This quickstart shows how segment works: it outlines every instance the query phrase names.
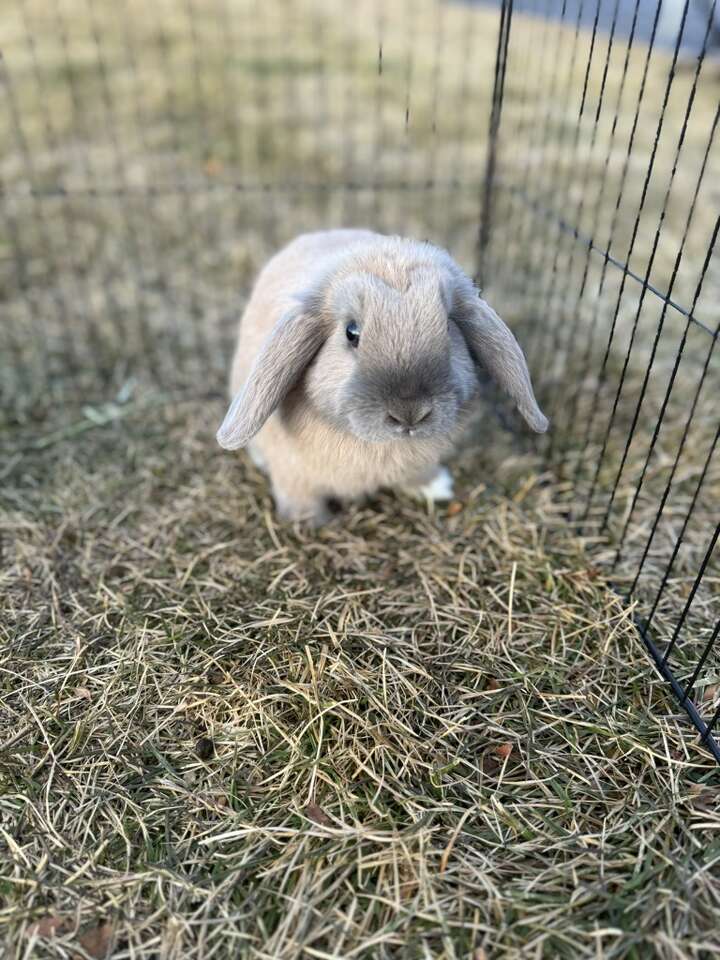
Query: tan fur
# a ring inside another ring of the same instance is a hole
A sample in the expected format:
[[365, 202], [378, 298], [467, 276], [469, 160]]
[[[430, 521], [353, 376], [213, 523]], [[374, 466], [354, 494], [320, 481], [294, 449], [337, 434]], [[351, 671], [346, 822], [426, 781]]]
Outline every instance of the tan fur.
[[[465, 282], [464, 297], [473, 298], [472, 286], [447, 254], [429, 245], [380, 236], [364, 230], [337, 230], [300, 236], [270, 260], [258, 278], [243, 317], [230, 380], [230, 394], [235, 398], [217, 439], [230, 449], [249, 442], [255, 461], [262, 462], [271, 479], [276, 503], [282, 516], [324, 521], [326, 498], [353, 499], [386, 486], [429, 483], [460, 430], [474, 387], [473, 343], [461, 325], [449, 321], [443, 302], [456, 296], [455, 285]], [[442, 436], [404, 436], [384, 442], [363, 439], [344, 425], [343, 388], [353, 373], [355, 359], [343, 335], [344, 311], [353, 316], [362, 308], [365, 327], [363, 346], [371, 361], [381, 368], [387, 356], [394, 368], [411, 370], [419, 355], [442, 370], [449, 349], [462, 405], [453, 427]], [[535, 400], [527, 401], [520, 384], [520, 402], [531, 408]], [[522, 354], [511, 335], [498, 319], [523, 360]], [[488, 342], [481, 325], [475, 331]], [[317, 364], [311, 361], [323, 346]]]

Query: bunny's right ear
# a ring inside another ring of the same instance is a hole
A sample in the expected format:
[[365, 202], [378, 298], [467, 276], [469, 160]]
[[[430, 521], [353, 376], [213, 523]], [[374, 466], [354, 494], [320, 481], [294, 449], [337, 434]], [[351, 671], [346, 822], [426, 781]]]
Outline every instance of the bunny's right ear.
[[244, 385], [233, 399], [216, 437], [220, 446], [229, 450], [241, 448], [257, 433], [281, 402], [299, 381], [305, 369], [317, 353], [326, 337], [325, 326], [320, 319], [309, 313], [302, 304], [287, 311], [275, 325], [256, 359]]
[[550, 423], [537, 404], [524, 354], [513, 334], [493, 309], [480, 297], [469, 279], [454, 276], [442, 295], [449, 308], [449, 315], [458, 325], [465, 338], [471, 354], [476, 362], [484, 367], [497, 384], [513, 399], [519, 411], [531, 429], [538, 433], [545, 433]]

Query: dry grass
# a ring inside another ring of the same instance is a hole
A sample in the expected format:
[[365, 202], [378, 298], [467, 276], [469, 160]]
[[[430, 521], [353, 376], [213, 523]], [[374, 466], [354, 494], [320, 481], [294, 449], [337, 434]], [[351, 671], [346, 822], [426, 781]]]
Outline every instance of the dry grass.
[[[521, 332], [556, 427], [557, 452], [570, 476], [581, 459], [577, 486], [547, 472], [537, 452], [485, 415], [454, 461], [460, 499], [436, 511], [385, 494], [317, 534], [276, 524], [265, 483], [248, 463], [215, 448], [230, 337], [253, 275], [275, 246], [304, 228], [352, 222], [434, 239], [473, 269], [497, 22], [497, 12], [468, 5], [422, 3], [332, 3], [172, 2], [108, 5], [89, 0], [25, 1], [0, 9], [11, 88], [0, 121], [0, 136], [15, 146], [0, 159], [8, 194], [0, 205], [0, 249], [2, 389], [11, 402], [0, 442], [0, 935], [7, 957], [278, 958], [707, 958], [718, 955], [720, 779], [652, 669], [626, 607], [604, 581], [615, 548], [596, 533], [624, 444], [660, 309], [647, 297], [585, 541], [566, 525], [566, 511], [581, 504], [597, 460], [640, 293], [631, 283], [620, 300], [618, 339], [600, 384], [596, 352], [587, 372], [576, 356], [594, 322], [600, 351], [619, 292], [620, 276], [611, 270], [598, 297], [599, 264], [592, 260], [584, 299], [577, 296], [585, 258], [504, 187], [529, 182], [541, 201], [590, 232], [612, 120], [602, 113], [594, 150], [592, 121], [602, 81], [600, 53], [588, 79], [588, 109], [576, 147], [572, 135], [588, 38], [581, 34], [574, 74], [569, 69], [573, 33], [515, 17], [488, 295]], [[708, 342], [693, 330], [615, 578], [621, 588], [630, 580], [672, 461]], [[638, 596], [651, 597], [674, 543], [717, 421], [717, 363], [712, 365]], [[651, 279], [666, 290], [718, 86], [703, 74]], [[608, 530], [617, 537], [624, 524], [683, 326], [669, 315]], [[659, 637], [670, 635], [716, 519], [720, 473], [712, 464], [656, 622]], [[616, 235], [618, 257], [630, 237], [669, 62], [661, 53], [651, 62], [646, 107]], [[644, 271], [691, 77], [678, 74], [632, 265]], [[720, 580], [715, 557], [691, 611], [676, 666], [687, 677], [718, 613]], [[717, 203], [716, 153], [677, 279], [676, 299], [687, 304]], [[607, 199], [615, 200], [642, 62], [634, 53], [608, 168]], [[709, 715], [720, 701], [717, 663], [710, 661], [696, 691]], [[714, 260], [698, 312], [714, 323], [720, 277]], [[619, 46], [608, 73], [606, 104], [619, 92]], [[613, 209], [598, 207], [597, 237], [602, 238]], [[585, 452], [578, 426], [597, 415]]]
[[[717, 949], [718, 774], [651, 672], [629, 612], [606, 587], [533, 471], [533, 457], [508, 458], [492, 488], [479, 481], [477, 446], [459, 457], [462, 501], [435, 513], [387, 494], [316, 535], [276, 525], [264, 482], [247, 462], [222, 455], [210, 439], [221, 406], [168, 401], [127, 403], [122, 418], [88, 430], [73, 444], [47, 424], [37, 438], [43, 452], [22, 441], [10, 453], [5, 499], [2, 641], [2, 923], [8, 956], [78, 956], [78, 936], [102, 923], [117, 957], [710, 957]], [[62, 934], [33, 940], [32, 924], [45, 915], [66, 920]]]

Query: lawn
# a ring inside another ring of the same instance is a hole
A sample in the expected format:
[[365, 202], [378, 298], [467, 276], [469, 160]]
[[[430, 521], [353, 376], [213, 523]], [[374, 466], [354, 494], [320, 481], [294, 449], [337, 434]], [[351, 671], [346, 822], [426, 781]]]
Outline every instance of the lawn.
[[[591, 39], [581, 32], [571, 71], [574, 32], [518, 15], [513, 30], [487, 295], [518, 330], [556, 420], [556, 460], [517, 430], [503, 403], [489, 393], [452, 463], [458, 499], [435, 509], [387, 491], [316, 532], [277, 523], [265, 480], [245, 457], [216, 447], [232, 334], [254, 274], [278, 243], [309, 227], [356, 222], [436, 240], [474, 270], [498, 13], [463, 4], [353, 4], [353, 16], [331, 2], [101, 4], [92, 0], [0, 5], [9, 85], [0, 134], [12, 147], [0, 160], [6, 193], [0, 206], [3, 424], [0, 443], [0, 954], [12, 958], [45, 957], [478, 960], [501, 958], [708, 958], [720, 954], [720, 773], [649, 662], [633, 621], [664, 569], [716, 427], [717, 364], [711, 365], [635, 608], [622, 600], [666, 479], [709, 342], [693, 329], [660, 439], [611, 584], [608, 573], [682, 331], [682, 315], [669, 318], [609, 530], [599, 523], [642, 379], [660, 309], [647, 297], [600, 480], [600, 499], [581, 535], [566, 515], [581, 511], [602, 443], [603, 418], [583, 449], [583, 418], [612, 404], [640, 290], [630, 284], [621, 301], [619, 337], [601, 384], [596, 353], [585, 372], [576, 357], [595, 316], [600, 357], [621, 281], [613, 272], [597, 294], [600, 264], [591, 263], [586, 297], [576, 297], [585, 256], [564, 240], [554, 263], [553, 236], [513, 189], [528, 183], [542, 202], [603, 239], [613, 209], [596, 203], [613, 119], [589, 109], [576, 144], [570, 122]], [[652, 285], [667, 291], [718, 85], [702, 73], [652, 274]], [[622, 43], [613, 53], [603, 89], [604, 37], [588, 75], [589, 103], [621, 104], [605, 189], [615, 203], [643, 62], [638, 46], [621, 91]], [[720, 474], [712, 463], [655, 624], [667, 638], [692, 584], [717, 508]], [[670, 63], [665, 51], [654, 58], [615, 238], [619, 257], [629, 240]], [[685, 69], [673, 87], [667, 133], [631, 262], [644, 274], [692, 78]], [[677, 303], [688, 304], [716, 209], [715, 153], [675, 282]], [[718, 614], [716, 557], [691, 611], [678, 660], [686, 677]], [[700, 680], [696, 698], [710, 715], [720, 698], [716, 660]], [[714, 260], [697, 317], [711, 324], [720, 275]], [[578, 328], [539, 327], [549, 313]]]

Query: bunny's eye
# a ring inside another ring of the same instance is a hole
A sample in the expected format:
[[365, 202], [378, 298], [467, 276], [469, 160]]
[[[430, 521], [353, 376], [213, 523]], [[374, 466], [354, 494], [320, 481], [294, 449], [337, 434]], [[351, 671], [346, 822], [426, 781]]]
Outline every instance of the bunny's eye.
[[355, 321], [350, 321], [346, 327], [346, 335], [349, 342], [353, 347], [357, 347], [359, 343], [360, 335], [359, 327]]

